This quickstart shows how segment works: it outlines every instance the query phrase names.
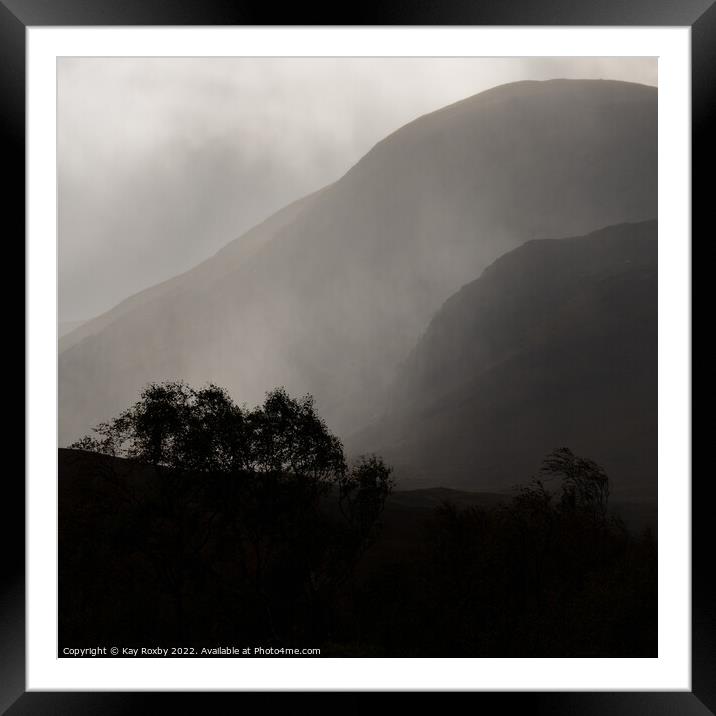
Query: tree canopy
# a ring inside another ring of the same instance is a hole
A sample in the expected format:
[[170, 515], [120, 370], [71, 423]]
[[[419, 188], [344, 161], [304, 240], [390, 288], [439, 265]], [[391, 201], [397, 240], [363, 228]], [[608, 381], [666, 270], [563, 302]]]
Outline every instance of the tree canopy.
[[182, 381], [151, 383], [142, 392], [139, 400], [113, 420], [97, 425], [92, 436], [86, 436], [69, 447], [131, 459], [155, 466], [195, 472], [223, 472], [304, 476], [319, 481], [338, 480], [346, 471], [342, 444], [316, 412], [312, 396], [307, 395], [299, 399], [292, 398], [283, 387], [267, 392], [263, 404], [250, 409], [236, 404], [225, 389], [212, 384], [196, 390]]

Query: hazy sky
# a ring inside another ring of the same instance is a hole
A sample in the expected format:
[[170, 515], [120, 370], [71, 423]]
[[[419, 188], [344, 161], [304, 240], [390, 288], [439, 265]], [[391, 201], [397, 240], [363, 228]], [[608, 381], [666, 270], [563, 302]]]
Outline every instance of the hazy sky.
[[311, 58], [58, 58], [59, 299], [60, 321], [83, 320], [98, 315], [133, 293], [190, 268], [289, 202], [339, 178], [378, 141], [416, 117], [499, 84], [524, 79], [579, 78], [619, 79], [657, 85], [657, 61], [653, 58], [439, 59]]

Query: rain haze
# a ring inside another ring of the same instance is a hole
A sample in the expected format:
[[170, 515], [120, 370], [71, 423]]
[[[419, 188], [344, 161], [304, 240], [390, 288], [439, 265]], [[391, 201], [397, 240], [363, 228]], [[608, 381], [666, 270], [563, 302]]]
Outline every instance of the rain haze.
[[656, 58], [426, 58], [86, 59], [59, 62], [59, 300], [58, 380], [59, 648], [91, 644], [193, 645], [187, 654], [222, 655], [216, 644], [248, 644], [327, 657], [654, 657], [658, 655], [658, 248], [680, 236], [658, 231], [658, 95]]
[[65, 326], [97, 316], [136, 292], [190, 269], [287, 204], [339, 179], [377, 142], [419, 116], [500, 84], [521, 80], [560, 78], [612, 79], [657, 85], [656, 58], [503, 58], [63, 58], [58, 63], [59, 319]]

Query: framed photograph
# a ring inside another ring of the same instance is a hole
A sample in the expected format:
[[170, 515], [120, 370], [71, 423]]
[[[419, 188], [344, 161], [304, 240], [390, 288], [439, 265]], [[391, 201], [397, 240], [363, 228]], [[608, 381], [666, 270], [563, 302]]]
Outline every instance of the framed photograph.
[[1, 0], [2, 96], [10, 211], [26, 244], [26, 471], [7, 504], [16, 505], [2, 603], [5, 647], [0, 705], [10, 713], [153, 712], [171, 698], [217, 698], [217, 692], [469, 692], [484, 705], [497, 699], [546, 713], [707, 713], [716, 708], [713, 594], [706, 585], [705, 486], [691, 483], [691, 232], [707, 185], [690, 177], [708, 162], [707, 114], [713, 103], [716, 12], [707, 0], [678, 8], [570, 3], [504, 9], [416, 8], [327, 23], [307, 13], [286, 25], [267, 25], [261, 12], [209, 3], [91, 4]]

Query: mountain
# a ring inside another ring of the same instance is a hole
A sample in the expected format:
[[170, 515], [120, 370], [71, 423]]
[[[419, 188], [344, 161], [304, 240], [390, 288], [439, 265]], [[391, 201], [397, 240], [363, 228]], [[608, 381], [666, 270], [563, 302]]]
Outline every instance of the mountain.
[[183, 378], [198, 385], [210, 380], [228, 388], [238, 401], [258, 402], [265, 391], [282, 384], [292, 393], [311, 392], [332, 429], [343, 435], [374, 419], [399, 365], [419, 339], [432, 316], [447, 298], [499, 256], [530, 238], [577, 235], [606, 225], [655, 217], [657, 202], [657, 89], [632, 83], [596, 80], [554, 80], [521, 82], [497, 87], [415, 120], [384, 139], [338, 181], [280, 212], [193, 270], [135, 296], [62, 339], [59, 360], [60, 445], [65, 444], [133, 402], [142, 386], [152, 380]]
[[201, 263], [190, 271], [151, 287], [123, 301], [107, 312], [90, 321], [60, 323], [60, 352], [65, 351], [88, 337], [96, 335], [109, 325], [156, 300], [168, 300], [181, 293], [188, 284], [195, 289], [201, 286], [205, 287], [229, 274], [254, 254], [280, 230], [290, 223], [321, 192], [319, 191], [290, 204], [244, 234], [239, 241], [233, 241], [211, 258]]
[[80, 327], [86, 321], [78, 320], [76, 321], [60, 321], [58, 324], [58, 338], [60, 339], [66, 335], [74, 331]]
[[499, 258], [477, 279], [464, 286], [443, 305], [404, 364], [387, 400], [386, 415], [352, 440], [353, 450], [375, 450], [396, 465], [401, 484], [436, 484], [479, 490], [496, 490], [527, 481], [539, 468], [542, 458], [554, 448], [566, 446], [579, 455], [593, 459], [606, 469], [614, 493], [624, 497], [655, 498], [657, 473], [657, 222], [650, 221], [614, 226], [577, 238], [531, 241]]

